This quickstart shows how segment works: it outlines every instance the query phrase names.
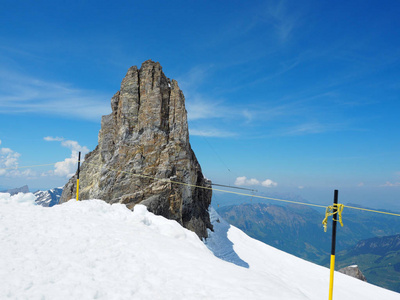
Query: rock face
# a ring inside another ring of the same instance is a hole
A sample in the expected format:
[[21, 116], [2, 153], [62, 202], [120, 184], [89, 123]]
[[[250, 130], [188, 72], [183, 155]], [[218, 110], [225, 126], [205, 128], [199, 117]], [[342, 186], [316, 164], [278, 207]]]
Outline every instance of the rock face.
[[[207, 237], [207, 228], [212, 228], [208, 211], [212, 196], [211, 182], [204, 178], [200, 166], [190, 145], [184, 95], [175, 80], [171, 80], [165, 76], [159, 63], [148, 60], [138, 69], [135, 65], [129, 69], [121, 84], [121, 89], [111, 99], [112, 114], [102, 117], [97, 148], [87, 155], [81, 167], [80, 178], [80, 199], [102, 199], [110, 203], [124, 203], [130, 210], [138, 203], [146, 205], [149, 211], [177, 221], [185, 227], [193, 231], [201, 238]], [[76, 174], [69, 181], [64, 188], [60, 204], [76, 196]]]
[[358, 267], [357, 265], [353, 265], [341, 269], [338, 271], [345, 274], [356, 278], [366, 282], [367, 280], [366, 278]]

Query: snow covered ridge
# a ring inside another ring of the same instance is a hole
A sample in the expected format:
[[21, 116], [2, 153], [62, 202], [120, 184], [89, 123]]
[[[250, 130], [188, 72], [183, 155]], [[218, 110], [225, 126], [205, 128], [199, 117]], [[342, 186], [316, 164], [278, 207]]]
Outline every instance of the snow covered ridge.
[[[248, 268], [235, 265], [217, 258], [198, 238], [195, 233], [181, 227], [178, 223], [150, 213], [141, 205], [136, 205], [133, 212], [120, 204], [111, 205], [99, 200], [72, 201], [50, 208], [34, 205], [35, 197], [32, 193], [12, 196], [0, 193], [0, 299], [286, 299], [314, 299], [328, 299], [329, 270], [290, 255], [250, 238], [236, 227], [222, 226], [209, 241], [217, 252], [218, 244], [227, 242], [239, 258], [247, 264]], [[335, 273], [334, 299], [381, 299], [390, 300], [399, 299], [399, 294], [369, 284], [340, 273]], [[216, 226], [224, 223], [214, 214]]]
[[56, 188], [45, 191], [38, 191], [33, 194], [37, 197], [36, 201], [36, 204], [46, 207], [51, 207], [59, 203], [59, 200], [61, 196], [63, 189], [63, 187], [58, 187], [60, 188]]

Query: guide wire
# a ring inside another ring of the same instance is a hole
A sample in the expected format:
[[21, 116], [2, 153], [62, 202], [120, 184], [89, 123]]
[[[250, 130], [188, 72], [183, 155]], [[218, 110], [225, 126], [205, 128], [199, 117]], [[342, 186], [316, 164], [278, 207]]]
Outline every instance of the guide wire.
[[0, 170], [13, 170], [25, 168], [30, 168], [39, 167], [55, 165], [57, 163], [53, 163], [49, 164], [43, 164], [39, 165], [23, 166], [18, 166], [6, 168], [0, 168]]
[[[327, 206], [317, 204], [301, 202], [270, 197], [263, 196], [232, 191], [210, 187], [197, 185], [178, 181], [165, 178], [159, 178], [152, 176], [133, 173], [128, 171], [124, 171], [107, 168], [110, 170], [116, 172], [130, 174], [136, 177], [144, 178], [161, 181], [169, 183], [176, 184], [198, 188], [216, 191], [226, 193], [249, 197], [254, 198], [269, 200], [300, 205], [315, 207], [323, 208], [327, 209]], [[395, 216], [400, 217], [400, 213], [393, 213], [363, 208], [345, 205], [342, 206], [346, 208], [377, 213]], [[54, 165], [57, 163], [52, 163], [50, 164], [46, 164], [26, 166], [19, 166], [11, 168], [0, 168], [0, 170], [8, 170], [26, 168], [30, 168], [48, 166]], [[224, 186], [230, 188], [234, 188], [246, 190], [251, 190], [253, 193], [258, 191], [254, 190], [237, 187]], [[86, 161], [82, 163], [97, 166], [96, 164], [90, 163]], [[213, 184], [211, 185], [218, 186], [223, 186], [225, 185]]]

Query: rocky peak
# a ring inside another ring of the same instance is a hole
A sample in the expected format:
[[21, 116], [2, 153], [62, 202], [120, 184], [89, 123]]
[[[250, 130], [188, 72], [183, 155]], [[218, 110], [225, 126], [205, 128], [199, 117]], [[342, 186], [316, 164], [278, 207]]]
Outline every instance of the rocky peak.
[[[80, 180], [80, 199], [102, 199], [110, 203], [124, 203], [131, 209], [138, 203], [143, 204], [152, 212], [177, 221], [187, 228], [195, 232], [200, 238], [207, 237], [207, 228], [212, 228], [207, 207], [211, 204], [211, 182], [205, 179], [195, 155], [190, 146], [184, 95], [175, 80], [171, 80], [165, 76], [159, 63], [148, 60], [143, 63], [140, 69], [135, 66], [129, 68], [125, 77], [122, 81], [120, 90], [111, 99], [112, 114], [102, 117], [97, 149], [86, 155], [81, 167]], [[76, 174], [65, 186], [60, 203], [67, 201], [76, 195]], [[170, 181], [179, 182], [183, 184], [174, 183]]]

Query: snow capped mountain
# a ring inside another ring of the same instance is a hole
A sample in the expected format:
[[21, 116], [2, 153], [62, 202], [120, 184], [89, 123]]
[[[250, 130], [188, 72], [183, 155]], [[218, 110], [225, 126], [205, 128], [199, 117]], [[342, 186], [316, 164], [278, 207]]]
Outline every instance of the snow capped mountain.
[[35, 201], [36, 203], [37, 204], [46, 207], [51, 207], [59, 203], [59, 200], [61, 196], [63, 189], [62, 187], [58, 187], [60, 188], [56, 188], [45, 191], [38, 191], [34, 193], [33, 194], [37, 197]]
[[[230, 299], [240, 299], [319, 300], [328, 298], [329, 270], [276, 249], [251, 238], [238, 229], [226, 223], [212, 211], [215, 231], [207, 241], [207, 246], [192, 232], [182, 227], [176, 222], [148, 212], [145, 206], [136, 205], [133, 212], [121, 204], [108, 204], [100, 200], [72, 201], [49, 208], [33, 205], [36, 198], [33, 194], [20, 194], [13, 196], [0, 193], [0, 247], [2, 254], [0, 258], [0, 299]], [[336, 272], [335, 281], [334, 299], [349, 300], [357, 299], [370, 300], [382, 299], [389, 300], [399, 299], [399, 294], [369, 284], [340, 273]], [[209, 249], [225, 260], [216, 257]]]

